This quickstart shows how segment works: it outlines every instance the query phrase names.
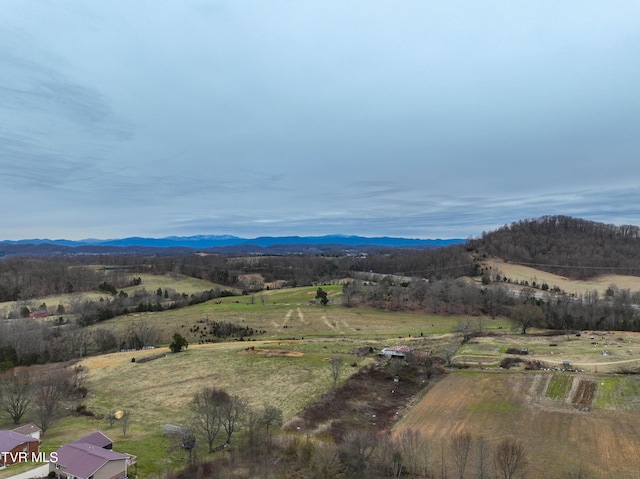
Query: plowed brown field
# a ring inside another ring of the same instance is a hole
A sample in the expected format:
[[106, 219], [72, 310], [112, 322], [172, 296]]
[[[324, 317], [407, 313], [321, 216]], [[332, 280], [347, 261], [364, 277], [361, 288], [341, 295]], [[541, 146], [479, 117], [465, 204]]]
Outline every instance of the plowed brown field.
[[[521, 439], [525, 444], [529, 460], [526, 477], [530, 479], [561, 479], [580, 470], [591, 479], [637, 479], [640, 475], [640, 411], [592, 409], [588, 412], [581, 412], [566, 398], [557, 401], [544, 396], [551, 375], [542, 373], [456, 372], [437, 383], [394, 429], [396, 433], [405, 428], [419, 429], [430, 440], [433, 465], [440, 470], [441, 447], [447, 456], [448, 439], [456, 432], [467, 431], [475, 438], [482, 437], [492, 446], [505, 437]], [[446, 469], [454, 471], [452, 462]], [[597, 383], [584, 381], [585, 385]]]

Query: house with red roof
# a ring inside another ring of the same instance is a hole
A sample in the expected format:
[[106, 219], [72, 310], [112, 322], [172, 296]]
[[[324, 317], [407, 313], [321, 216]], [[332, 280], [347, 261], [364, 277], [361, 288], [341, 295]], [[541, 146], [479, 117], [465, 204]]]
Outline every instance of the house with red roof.
[[17, 432], [8, 430], [0, 430], [0, 467], [8, 466], [18, 462], [26, 462], [39, 453], [40, 440], [34, 437]]
[[137, 462], [135, 456], [116, 452], [112, 450], [112, 442], [107, 436], [100, 432], [96, 432], [60, 447], [52, 456], [50, 460], [49, 470], [54, 472], [56, 478], [63, 479], [126, 479], [128, 468]]

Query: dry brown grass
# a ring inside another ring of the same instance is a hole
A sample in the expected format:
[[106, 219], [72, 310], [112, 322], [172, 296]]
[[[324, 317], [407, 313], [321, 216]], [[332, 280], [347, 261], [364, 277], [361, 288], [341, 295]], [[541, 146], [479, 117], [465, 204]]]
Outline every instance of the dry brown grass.
[[492, 446], [505, 437], [519, 438], [524, 441], [530, 461], [527, 477], [531, 479], [562, 478], [567, 473], [581, 468], [597, 478], [635, 479], [640, 468], [640, 441], [636, 431], [640, 429], [640, 415], [637, 410], [629, 411], [598, 409], [583, 413], [565, 401], [554, 401], [544, 396], [549, 374], [543, 373], [460, 372], [453, 374], [437, 383], [395, 428], [396, 434], [407, 428], [418, 429], [431, 441], [433, 451], [439, 449], [441, 443], [447, 443], [452, 435], [461, 431], [469, 431], [475, 438], [482, 437]]
[[551, 367], [561, 367], [564, 361], [569, 361], [574, 368], [591, 372], [610, 373], [618, 372], [622, 367], [633, 368], [640, 368], [640, 333], [628, 332], [609, 332], [581, 331], [579, 337], [574, 334], [551, 336], [531, 334], [506, 334], [483, 337], [475, 337], [458, 350], [454, 359], [457, 363], [466, 363], [473, 367], [481, 366], [486, 367], [496, 366], [505, 355], [506, 350], [512, 348], [519, 349], [525, 347], [529, 350], [526, 359], [541, 361]]
[[521, 286], [512, 284], [521, 281], [528, 281], [530, 285], [534, 281], [539, 284], [547, 283], [551, 289], [556, 286], [562, 290], [570, 294], [583, 294], [588, 291], [596, 290], [599, 294], [603, 295], [609, 286], [615, 285], [620, 289], [628, 289], [632, 291], [640, 291], [640, 277], [620, 275], [604, 275], [588, 280], [572, 280], [562, 276], [546, 272], [530, 267], [517, 264], [508, 263], [501, 260], [487, 261], [486, 266], [490, 266], [494, 272], [499, 272], [500, 276], [509, 278], [512, 282], [511, 286], [521, 288]]
[[[138, 362], [143, 358], [156, 356], [160, 353], [168, 352], [168, 348], [157, 348], [152, 350], [115, 353], [86, 358], [82, 362], [90, 371], [88, 386], [90, 393], [86, 403], [88, 408], [102, 414], [111, 409], [131, 409], [138, 421], [144, 423], [150, 431], [168, 422], [179, 423], [189, 415], [188, 405], [195, 392], [206, 386], [222, 387], [233, 393], [248, 398], [252, 406], [259, 407], [268, 404], [282, 409], [285, 417], [290, 417], [318, 394], [330, 387], [331, 381], [328, 366], [323, 362], [328, 350], [310, 341], [278, 344], [270, 341], [220, 343], [207, 345], [191, 345], [186, 351], [146, 362]], [[245, 349], [253, 345], [254, 351]]]

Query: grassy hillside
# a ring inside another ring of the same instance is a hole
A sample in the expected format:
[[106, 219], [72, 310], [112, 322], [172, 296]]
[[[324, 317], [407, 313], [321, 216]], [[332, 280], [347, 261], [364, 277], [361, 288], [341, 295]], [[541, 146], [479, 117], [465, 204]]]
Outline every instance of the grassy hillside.
[[[141, 281], [140, 285], [125, 287], [120, 290], [133, 297], [137, 291], [156, 292], [160, 287], [164, 292], [167, 288], [181, 294], [183, 293], [189, 295], [217, 288], [226, 289], [230, 288], [199, 279], [179, 274], [149, 274], [138, 273], [130, 275], [131, 279], [139, 277]], [[10, 301], [0, 303], [0, 317], [6, 317], [9, 311], [26, 306], [31, 310], [39, 309], [44, 302], [50, 311], [55, 311], [58, 305], [62, 305], [68, 312], [75, 305], [87, 301], [98, 301], [111, 297], [108, 293], [95, 291], [91, 292], [73, 293], [48, 296], [40, 298], [20, 301]]]
[[613, 285], [620, 289], [627, 289], [633, 292], [640, 291], [640, 277], [636, 276], [618, 275], [614, 275], [610, 274], [598, 276], [588, 279], [572, 279], [559, 275], [543, 271], [532, 267], [506, 262], [499, 259], [484, 262], [486, 266], [491, 268], [493, 275], [498, 274], [503, 278], [510, 278], [512, 285], [506, 284], [504, 285], [518, 289], [522, 287], [512, 283], [518, 283], [522, 281], [526, 281], [531, 285], [534, 281], [538, 284], [547, 283], [551, 289], [557, 287], [569, 294], [583, 295], [587, 291], [597, 291], [603, 297], [607, 288]]
[[[132, 314], [101, 323], [94, 327], [113, 327], [125, 329], [137, 321], [144, 320], [158, 328], [167, 344], [173, 332], [178, 332], [195, 344], [202, 340], [201, 331], [206, 320], [225, 321], [267, 332], [253, 337], [259, 339], [326, 337], [371, 339], [393, 337], [417, 337], [421, 335], [449, 333], [454, 325], [464, 317], [456, 316], [428, 316], [413, 312], [397, 312], [391, 313], [372, 308], [344, 308], [340, 306], [341, 286], [324, 286], [331, 304], [326, 307], [313, 303], [318, 287], [307, 287], [266, 291], [250, 296], [228, 297], [186, 308], [155, 313]], [[498, 319], [484, 322], [489, 330], [501, 330], [509, 326], [505, 320]], [[199, 325], [201, 330], [195, 333], [190, 330]]]

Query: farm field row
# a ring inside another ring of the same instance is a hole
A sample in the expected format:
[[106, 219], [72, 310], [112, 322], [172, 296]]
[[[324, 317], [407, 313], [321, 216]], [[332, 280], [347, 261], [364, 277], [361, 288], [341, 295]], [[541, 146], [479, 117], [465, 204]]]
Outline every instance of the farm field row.
[[[604, 479], [635, 479], [640, 466], [640, 438], [637, 432], [640, 428], [640, 406], [631, 394], [624, 399], [624, 392], [640, 393], [640, 382], [637, 377], [622, 376], [603, 378], [599, 375], [581, 376], [572, 374], [573, 390], [585, 381], [595, 385], [594, 406], [588, 412], [578, 409], [571, 401], [571, 391], [551, 399], [547, 393], [548, 386], [555, 374], [570, 374], [545, 372], [502, 372], [460, 371], [450, 375], [436, 384], [408, 413], [394, 429], [394, 433], [398, 434], [407, 429], [418, 429], [430, 440], [432, 451], [439, 450], [456, 432], [469, 432], [474, 439], [482, 438], [491, 446], [506, 437], [520, 440], [524, 443], [529, 461], [526, 477], [533, 479], [547, 479], [569, 477], [565, 474], [583, 472], [586, 476]], [[452, 471], [454, 464], [447, 464]], [[609, 381], [609, 385], [605, 387], [604, 381]]]

